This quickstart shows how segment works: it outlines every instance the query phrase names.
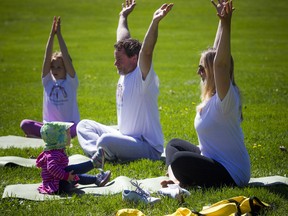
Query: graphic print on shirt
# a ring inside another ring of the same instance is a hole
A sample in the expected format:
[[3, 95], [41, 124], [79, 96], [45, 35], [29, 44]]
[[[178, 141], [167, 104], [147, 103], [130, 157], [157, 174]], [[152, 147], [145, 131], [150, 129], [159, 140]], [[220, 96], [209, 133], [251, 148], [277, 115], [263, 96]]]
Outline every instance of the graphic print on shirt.
[[50, 101], [54, 104], [56, 105], [60, 105], [67, 101], [68, 101], [68, 96], [66, 91], [64, 87], [60, 86], [62, 85], [64, 81], [63, 82], [59, 83], [61, 84], [55, 83], [53, 86], [50, 92], [49, 97]]
[[124, 89], [122, 85], [123, 84], [118, 83], [117, 88], [117, 108], [118, 110], [122, 108], [121, 107], [123, 106], [123, 93]]

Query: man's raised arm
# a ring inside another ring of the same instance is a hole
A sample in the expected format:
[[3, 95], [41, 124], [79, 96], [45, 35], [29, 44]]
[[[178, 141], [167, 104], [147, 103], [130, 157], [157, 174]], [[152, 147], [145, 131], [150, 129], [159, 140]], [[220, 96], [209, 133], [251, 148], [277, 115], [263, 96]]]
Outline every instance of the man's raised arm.
[[164, 3], [160, 8], [155, 11], [152, 21], [146, 34], [140, 51], [139, 60], [139, 65], [142, 73], [142, 77], [144, 81], [145, 80], [149, 72], [152, 62], [152, 58], [155, 45], [157, 41], [158, 35], [158, 29], [159, 23], [169, 12], [172, 8], [174, 4], [168, 4]]
[[117, 41], [118, 41], [129, 38], [131, 37], [128, 26], [128, 16], [133, 10], [136, 5], [136, 1], [134, 0], [126, 0], [125, 3], [122, 4], [122, 9], [120, 13], [119, 14], [119, 20], [117, 30]]

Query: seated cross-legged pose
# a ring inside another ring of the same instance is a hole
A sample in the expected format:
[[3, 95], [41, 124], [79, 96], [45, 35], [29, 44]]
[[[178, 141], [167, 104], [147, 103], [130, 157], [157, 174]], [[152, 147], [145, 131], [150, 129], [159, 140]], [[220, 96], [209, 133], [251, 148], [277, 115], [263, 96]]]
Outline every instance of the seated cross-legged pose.
[[[21, 129], [22, 129], [27, 137], [41, 138], [40, 130], [44, 123], [54, 121], [72, 122], [74, 123], [70, 130], [72, 139], [76, 136], [76, 125], [80, 120], [80, 116], [78, 108], [77, 100], [78, 78], [73, 65], [66, 45], [61, 32], [61, 26], [60, 17], [54, 17], [51, 30], [46, 47], [42, 71], [42, 84], [44, 89], [43, 100], [43, 121], [39, 122], [34, 120], [24, 119], [20, 124]], [[59, 46], [61, 52], [56, 52], [52, 53], [55, 35], [57, 35]]]
[[214, 43], [214, 47], [203, 52], [201, 56], [198, 71], [201, 78], [201, 97], [202, 101], [197, 107], [197, 111], [194, 123], [197, 133], [199, 142], [199, 146], [194, 145], [186, 141], [179, 139], [173, 139], [167, 144], [166, 151], [166, 163], [170, 180], [161, 182], [163, 188], [169, 184], [176, 183], [184, 186], [191, 186], [195, 185], [205, 187], [227, 185], [236, 186], [244, 186], [249, 182], [250, 176], [250, 161], [248, 153], [244, 143], [244, 138], [240, 124], [242, 120], [241, 102], [239, 90], [234, 81], [234, 74], [233, 61], [230, 49], [230, 35], [232, 12], [233, 12], [232, 1], [228, 0], [219, 0], [217, 5], [213, 2], [220, 19]]
[[163, 152], [163, 135], [160, 123], [158, 108], [158, 99], [159, 87], [158, 78], [153, 68], [152, 59], [153, 52], [158, 36], [158, 27], [159, 23], [169, 12], [172, 8], [173, 4], [163, 4], [154, 14], [152, 21], [142, 44], [137, 40], [130, 37], [127, 21], [128, 16], [133, 10], [136, 4], [134, 0], [128, 1], [122, 5], [117, 31], [117, 41], [114, 47], [115, 65], [120, 76], [118, 81], [116, 94], [118, 130], [91, 120], [81, 120], [77, 127], [77, 136], [80, 144], [86, 155], [91, 157], [98, 152], [99, 148], [103, 149], [105, 153], [105, 159], [109, 161], [130, 161], [143, 158], [155, 160], [160, 159]]

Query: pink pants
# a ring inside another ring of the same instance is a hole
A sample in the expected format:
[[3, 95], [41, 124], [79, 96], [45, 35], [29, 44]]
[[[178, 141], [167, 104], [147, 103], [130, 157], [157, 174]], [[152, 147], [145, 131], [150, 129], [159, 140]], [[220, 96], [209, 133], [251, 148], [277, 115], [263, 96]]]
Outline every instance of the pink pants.
[[[41, 138], [40, 130], [44, 123], [42, 122], [38, 122], [33, 120], [25, 119], [20, 123], [20, 128], [23, 130], [27, 137], [30, 137]], [[70, 128], [70, 133], [72, 138], [76, 137], [77, 133], [76, 132], [76, 128], [77, 124], [73, 123], [75, 124]]]

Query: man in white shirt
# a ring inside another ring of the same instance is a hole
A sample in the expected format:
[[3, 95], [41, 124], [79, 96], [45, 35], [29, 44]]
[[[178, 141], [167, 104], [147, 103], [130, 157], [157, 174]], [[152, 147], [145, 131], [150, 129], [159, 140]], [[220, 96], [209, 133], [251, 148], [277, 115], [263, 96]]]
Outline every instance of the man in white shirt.
[[[163, 135], [160, 123], [158, 108], [158, 103], [159, 83], [158, 78], [153, 68], [152, 59], [153, 52], [158, 36], [158, 27], [159, 23], [173, 7], [173, 4], [163, 4], [159, 9], [155, 11], [152, 21], [142, 44], [137, 40], [131, 38], [127, 22], [128, 15], [132, 12], [136, 4], [135, 0], [131, 1], [126, 1], [126, 5], [122, 3], [122, 10], [119, 15], [119, 21], [117, 31], [117, 42], [114, 46], [115, 65], [120, 76], [117, 86], [116, 98], [117, 106], [117, 117], [119, 130], [101, 124], [95, 121], [89, 120], [81, 120], [77, 127], [77, 133], [79, 142], [85, 153], [92, 158], [99, 157], [99, 163], [103, 162], [103, 156], [108, 160], [127, 161], [145, 158], [156, 160], [160, 159], [163, 149]], [[100, 154], [104, 151], [104, 155]]]

